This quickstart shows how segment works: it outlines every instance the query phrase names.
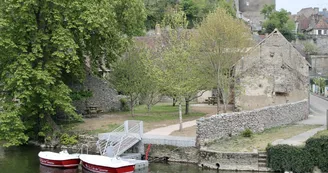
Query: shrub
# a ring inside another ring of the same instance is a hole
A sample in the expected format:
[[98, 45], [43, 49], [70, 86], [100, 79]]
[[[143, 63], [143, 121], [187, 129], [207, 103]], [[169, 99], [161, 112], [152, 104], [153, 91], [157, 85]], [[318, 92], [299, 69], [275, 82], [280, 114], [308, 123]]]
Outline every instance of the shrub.
[[298, 173], [311, 172], [311, 171], [314, 166], [314, 162], [312, 161], [310, 153], [302, 147], [291, 146], [287, 145], [278, 145], [276, 146], [271, 146], [267, 148], [268, 160], [268, 167], [269, 167], [275, 171], [283, 172], [286, 171], [293, 171], [294, 173]]
[[243, 131], [242, 134], [243, 137], [252, 137], [253, 136], [253, 132], [249, 129], [247, 129]]
[[327, 172], [328, 170], [328, 136], [326, 132], [326, 134], [322, 133], [322, 135], [319, 135], [314, 137], [307, 140], [306, 143], [305, 147], [308, 152], [311, 153], [311, 161], [312, 159], [315, 163], [315, 166], [318, 166], [323, 172]]
[[317, 166], [324, 172], [328, 172], [328, 131], [322, 131], [317, 134], [306, 141], [305, 147], [298, 147], [286, 145], [269, 146], [267, 147], [268, 161], [268, 166], [275, 171], [281, 171], [279, 172], [288, 171], [292, 171], [296, 173], [312, 172], [312, 169]]
[[61, 135], [60, 139], [60, 143], [63, 145], [74, 145], [78, 143], [77, 137], [78, 136], [74, 135], [71, 136], [66, 133], [65, 133]]
[[125, 98], [121, 98], [120, 100], [121, 106], [121, 110], [124, 111], [129, 111], [130, 109], [129, 104], [128, 106], [128, 102]]

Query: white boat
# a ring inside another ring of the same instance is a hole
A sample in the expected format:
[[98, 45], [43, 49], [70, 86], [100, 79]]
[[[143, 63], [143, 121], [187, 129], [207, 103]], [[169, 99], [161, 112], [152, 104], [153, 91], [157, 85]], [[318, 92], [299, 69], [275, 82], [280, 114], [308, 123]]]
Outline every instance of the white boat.
[[40, 164], [51, 167], [70, 168], [78, 167], [79, 163], [80, 165], [80, 160], [79, 158], [80, 154], [70, 154], [65, 150], [58, 153], [47, 151], [40, 151], [38, 155], [40, 160]]
[[129, 162], [121, 159], [117, 157], [111, 157], [96, 155], [87, 155], [82, 154], [80, 157], [82, 164], [83, 168], [89, 171], [96, 173], [133, 173], [135, 169], [135, 163]]

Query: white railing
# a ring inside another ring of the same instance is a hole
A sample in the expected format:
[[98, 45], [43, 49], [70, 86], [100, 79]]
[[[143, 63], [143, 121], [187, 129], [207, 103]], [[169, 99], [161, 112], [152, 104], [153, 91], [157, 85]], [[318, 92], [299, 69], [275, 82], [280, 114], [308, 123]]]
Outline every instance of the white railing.
[[[97, 146], [99, 151], [101, 155], [105, 155], [118, 156], [123, 153], [134, 145], [139, 141], [141, 140], [141, 137], [143, 133], [143, 122], [141, 121], [125, 121], [123, 125], [120, 126], [114, 130], [110, 133], [103, 134], [99, 134], [99, 139], [97, 143]], [[106, 151], [110, 150], [111, 154], [110, 154]]]

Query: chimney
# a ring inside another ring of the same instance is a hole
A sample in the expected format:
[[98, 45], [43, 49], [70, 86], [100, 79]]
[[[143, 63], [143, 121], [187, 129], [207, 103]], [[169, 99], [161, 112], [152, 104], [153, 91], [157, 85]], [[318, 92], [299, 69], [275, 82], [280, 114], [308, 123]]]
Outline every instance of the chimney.
[[155, 34], [159, 36], [160, 34], [161, 36], [161, 31], [160, 24], [156, 24], [155, 27]]

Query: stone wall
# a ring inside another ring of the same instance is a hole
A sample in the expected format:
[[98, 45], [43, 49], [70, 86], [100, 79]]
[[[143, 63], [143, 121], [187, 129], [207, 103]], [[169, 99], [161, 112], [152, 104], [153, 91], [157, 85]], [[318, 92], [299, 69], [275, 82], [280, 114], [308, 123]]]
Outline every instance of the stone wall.
[[197, 136], [196, 138], [197, 146], [202, 146], [207, 143], [225, 137], [229, 137], [234, 135], [238, 135], [246, 129], [250, 129], [254, 132], [261, 132], [265, 130], [270, 128], [293, 123], [308, 118], [309, 111], [308, 104], [308, 100], [297, 102], [258, 109], [251, 111], [239, 112], [216, 115], [214, 115], [208, 118], [202, 118], [197, 121], [197, 130], [196, 132]]
[[[149, 154], [150, 161], [151, 160], [157, 161], [156, 160], [157, 157], [159, 161], [162, 158], [167, 158], [167, 161], [173, 162], [190, 163], [198, 163], [198, 149], [195, 147], [181, 147], [165, 145], [152, 145]], [[145, 145], [145, 148], [149, 146], [147, 145]]]
[[89, 106], [93, 106], [98, 107], [98, 110], [102, 112], [107, 112], [117, 110], [119, 110], [121, 106], [120, 103], [117, 91], [112, 88], [107, 81], [106, 81], [95, 76], [88, 74], [90, 75], [87, 75], [85, 80], [83, 84], [74, 86], [73, 88], [77, 90], [84, 90], [91, 91], [92, 93], [92, 97], [85, 99], [73, 102], [74, 106], [75, 106], [79, 113], [86, 113], [85, 111]]
[[257, 152], [251, 153], [225, 153], [214, 151], [204, 150], [200, 150], [199, 153], [199, 166], [212, 169], [216, 169], [218, 168], [221, 170], [236, 170], [240, 171], [244, 170], [249, 171], [257, 171], [259, 170], [258, 163], [258, 154]]
[[328, 36], [311, 36], [313, 37], [305, 40], [301, 40], [297, 39], [294, 43], [295, 44], [302, 48], [304, 47], [303, 45], [308, 42], [312, 43], [316, 46], [318, 50], [317, 54], [323, 55], [326, 54], [327, 56], [328, 52], [327, 46], [328, 44]]

